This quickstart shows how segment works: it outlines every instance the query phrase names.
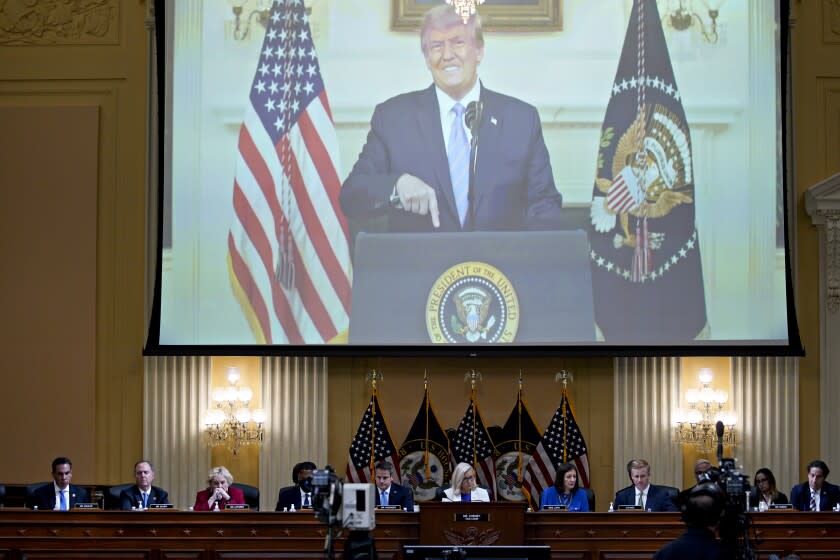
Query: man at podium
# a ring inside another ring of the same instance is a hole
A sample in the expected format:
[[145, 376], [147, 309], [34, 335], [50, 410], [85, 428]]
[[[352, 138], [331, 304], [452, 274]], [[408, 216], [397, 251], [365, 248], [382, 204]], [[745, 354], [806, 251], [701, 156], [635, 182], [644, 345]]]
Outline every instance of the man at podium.
[[426, 89], [396, 96], [377, 106], [372, 117], [370, 130], [360, 156], [342, 187], [340, 198], [342, 209], [348, 218], [366, 220], [384, 215], [388, 217], [388, 232], [559, 230], [562, 197], [556, 188], [537, 110], [523, 101], [487, 89], [478, 79], [477, 71], [484, 54], [484, 43], [479, 16], [475, 13], [465, 24], [451, 5], [441, 4], [425, 14], [421, 30], [421, 48], [434, 83]]

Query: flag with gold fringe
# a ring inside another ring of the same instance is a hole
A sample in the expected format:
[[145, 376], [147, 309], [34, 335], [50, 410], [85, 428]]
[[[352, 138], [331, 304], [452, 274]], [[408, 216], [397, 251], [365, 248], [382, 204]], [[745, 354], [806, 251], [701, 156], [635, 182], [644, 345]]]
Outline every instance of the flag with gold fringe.
[[536, 448], [526, 468], [522, 487], [523, 491], [529, 498], [532, 509], [538, 509], [542, 490], [553, 485], [558, 465], [572, 461], [577, 469], [581, 487], [589, 487], [590, 476], [587, 445], [575, 419], [574, 412], [565, 387], [560, 404]]
[[677, 86], [655, 0], [635, 0], [601, 132], [591, 206], [589, 234], [594, 306], [596, 323], [606, 342], [649, 344], [675, 344], [709, 336], [698, 233], [695, 224], [695, 187], [691, 137], [680, 92]]
[[462, 462], [470, 464], [475, 470], [478, 483], [486, 487], [491, 499], [494, 500], [496, 484], [495, 475], [495, 463], [496, 451], [478, 407], [474, 388], [471, 392], [470, 401], [464, 416], [460, 422], [450, 446], [454, 465]]
[[402, 484], [413, 489], [415, 502], [435, 500], [437, 490], [449, 481], [451, 474], [449, 451], [449, 440], [432, 407], [428, 388], [426, 386], [422, 403], [415, 419], [399, 451], [400, 463], [399, 467], [402, 474]]
[[534, 451], [540, 440], [540, 432], [523, 399], [521, 385], [517, 394], [517, 400], [504, 426], [498, 439], [494, 439], [499, 455], [495, 461], [497, 493], [499, 498], [511, 501], [526, 501], [527, 497], [522, 490], [522, 485], [526, 467]]
[[349, 455], [346, 471], [346, 478], [347, 482], [364, 483], [374, 482], [373, 470], [376, 463], [383, 460], [391, 463], [394, 467], [394, 479], [401, 480], [397, 451], [386, 424], [382, 409], [379, 403], [377, 391], [374, 386], [373, 394], [350, 446]]

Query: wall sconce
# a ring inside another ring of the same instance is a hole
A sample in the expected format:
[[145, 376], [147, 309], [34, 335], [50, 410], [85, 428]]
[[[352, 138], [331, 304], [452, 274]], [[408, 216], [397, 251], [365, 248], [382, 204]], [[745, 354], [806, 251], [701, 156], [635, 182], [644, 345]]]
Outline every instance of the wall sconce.
[[[267, 28], [270, 12], [271, 0], [228, 0], [231, 5], [235, 18], [233, 35], [235, 40], [240, 41], [246, 39], [250, 33], [251, 27], [254, 22], [259, 22], [263, 28]], [[247, 16], [242, 16], [247, 12]]]
[[719, 9], [724, 0], [718, 0], [711, 5], [709, 0], [702, 0], [708, 14], [708, 22], [705, 22], [693, 5], [697, 0], [678, 0], [677, 7], [665, 14], [665, 18], [673, 29], [680, 31], [688, 30], [695, 22], [699, 25], [701, 34], [708, 43], [715, 44], [718, 40], [717, 19], [719, 15]]
[[253, 392], [248, 386], [239, 386], [240, 374], [237, 368], [229, 367], [227, 374], [228, 385], [223, 387], [214, 387], [211, 392], [211, 397], [215, 404], [215, 408], [208, 409], [205, 413], [203, 423], [205, 427], [208, 445], [215, 446], [226, 445], [236, 456], [242, 445], [261, 444], [264, 437], [264, 427], [267, 417], [266, 412], [262, 409], [250, 409], [249, 404], [253, 396]]
[[719, 419], [724, 424], [723, 445], [733, 446], [737, 443], [735, 427], [737, 417], [733, 411], [724, 411], [724, 406], [728, 400], [728, 392], [720, 390], [716, 391], [710, 387], [713, 376], [711, 368], [702, 368], [699, 373], [699, 379], [702, 386], [698, 389], [689, 389], [685, 395], [685, 399], [689, 406], [687, 411], [679, 409], [675, 412], [674, 421], [674, 442], [686, 445], [693, 445], [699, 451], [706, 452], [714, 450], [717, 446], [716, 423]]

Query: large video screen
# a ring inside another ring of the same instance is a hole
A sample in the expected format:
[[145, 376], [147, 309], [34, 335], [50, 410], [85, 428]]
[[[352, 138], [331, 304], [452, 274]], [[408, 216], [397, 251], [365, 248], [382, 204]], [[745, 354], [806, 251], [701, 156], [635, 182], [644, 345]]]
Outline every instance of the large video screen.
[[328, 0], [156, 1], [161, 163], [157, 282], [146, 352], [267, 353], [548, 353], [679, 354], [712, 353], [788, 354], [801, 351], [791, 297], [785, 218], [785, 0], [488, 0], [476, 8], [481, 22], [435, 0]]

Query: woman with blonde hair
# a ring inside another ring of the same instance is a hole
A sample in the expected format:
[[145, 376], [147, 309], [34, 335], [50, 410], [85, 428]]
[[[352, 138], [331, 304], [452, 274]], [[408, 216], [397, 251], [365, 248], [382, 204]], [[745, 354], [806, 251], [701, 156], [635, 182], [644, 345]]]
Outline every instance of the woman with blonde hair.
[[445, 490], [442, 501], [447, 502], [489, 502], [490, 498], [488, 492], [483, 488], [477, 487], [475, 477], [475, 472], [471, 465], [467, 463], [459, 463], [455, 468], [452, 474], [451, 481], [451, 488]]
[[230, 486], [233, 482], [233, 477], [229, 470], [223, 466], [219, 466], [210, 470], [207, 481], [208, 487], [203, 490], [198, 492], [193, 509], [196, 511], [211, 511], [215, 509], [218, 504], [218, 509], [223, 509], [229, 504], [245, 504], [244, 494], [240, 489]]

